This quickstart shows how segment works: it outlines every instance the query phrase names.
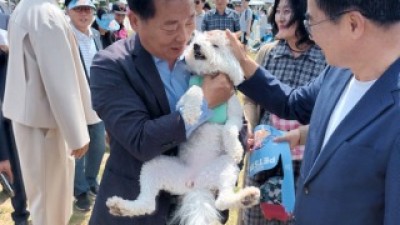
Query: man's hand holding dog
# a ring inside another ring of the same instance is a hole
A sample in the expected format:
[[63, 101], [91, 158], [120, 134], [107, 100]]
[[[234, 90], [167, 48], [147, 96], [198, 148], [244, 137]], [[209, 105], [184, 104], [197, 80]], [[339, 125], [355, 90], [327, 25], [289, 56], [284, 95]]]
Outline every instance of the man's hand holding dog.
[[234, 92], [233, 84], [232, 83], [229, 79], [227, 75], [220, 73], [214, 76], [204, 76], [204, 79], [202, 87], [203, 93], [206, 100], [208, 104], [209, 108], [213, 108], [225, 102], [231, 97]]

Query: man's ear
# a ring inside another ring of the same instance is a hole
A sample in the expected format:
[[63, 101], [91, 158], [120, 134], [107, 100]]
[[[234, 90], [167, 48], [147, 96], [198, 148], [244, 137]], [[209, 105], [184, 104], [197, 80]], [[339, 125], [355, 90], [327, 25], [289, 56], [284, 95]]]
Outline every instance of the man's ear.
[[127, 14], [128, 18], [130, 22], [130, 24], [133, 30], [137, 30], [138, 27], [140, 22], [141, 22], [139, 16], [132, 11], [133, 10], [129, 10]]
[[355, 11], [348, 13], [347, 20], [348, 24], [348, 28], [350, 32], [350, 36], [354, 39], [358, 39], [359, 38], [364, 34], [366, 27], [366, 20], [363, 15], [359, 12], [358, 11]]

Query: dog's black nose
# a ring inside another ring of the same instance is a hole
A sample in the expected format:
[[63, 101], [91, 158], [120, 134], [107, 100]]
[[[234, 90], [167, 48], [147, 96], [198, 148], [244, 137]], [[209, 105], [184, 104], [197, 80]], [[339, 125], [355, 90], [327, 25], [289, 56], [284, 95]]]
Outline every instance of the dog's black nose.
[[193, 45], [194, 57], [196, 60], [205, 60], [206, 58], [204, 54], [203, 54], [201, 50], [201, 46], [198, 44], [194, 43]]
[[193, 46], [194, 51], [196, 52], [200, 51], [201, 47], [200, 45], [195, 43]]

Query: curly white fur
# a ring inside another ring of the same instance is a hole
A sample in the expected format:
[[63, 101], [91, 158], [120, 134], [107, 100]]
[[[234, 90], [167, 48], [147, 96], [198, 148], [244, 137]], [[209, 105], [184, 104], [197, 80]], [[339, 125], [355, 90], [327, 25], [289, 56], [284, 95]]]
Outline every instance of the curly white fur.
[[[219, 215], [218, 211], [236, 207], [249, 207], [258, 203], [260, 196], [259, 188], [247, 187], [237, 192], [233, 192], [239, 172], [237, 164], [242, 158], [243, 149], [238, 139], [238, 135], [242, 125], [242, 109], [238, 98], [234, 95], [228, 101], [227, 122], [223, 125], [207, 122], [196, 129], [188, 140], [179, 147], [179, 157], [159, 156], [145, 163], [142, 169], [140, 178], [141, 192], [136, 200], [124, 200], [115, 196], [106, 200], [112, 214], [124, 216], [136, 216], [153, 213], [156, 207], [155, 199], [160, 190], [165, 190], [177, 195], [183, 195], [181, 203], [172, 220], [183, 225], [214, 225], [219, 224]], [[189, 70], [198, 75], [212, 74], [218, 72], [226, 73], [236, 86], [243, 80], [243, 73], [238, 62], [230, 51], [229, 44], [223, 32], [215, 33], [214, 31], [211, 35], [197, 33], [192, 42], [185, 53], [185, 57]], [[182, 116], [187, 123], [192, 124], [197, 122], [201, 114], [201, 107], [203, 96], [202, 89], [193, 85], [182, 97], [178, 103], [183, 109]], [[216, 192], [218, 196], [215, 200]]]

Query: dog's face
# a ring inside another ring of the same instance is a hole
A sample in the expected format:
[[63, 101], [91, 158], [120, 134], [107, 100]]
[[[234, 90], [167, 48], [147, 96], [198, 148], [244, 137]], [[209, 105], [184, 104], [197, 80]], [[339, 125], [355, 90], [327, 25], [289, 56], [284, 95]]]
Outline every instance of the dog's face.
[[196, 32], [195, 33], [191, 43], [185, 51], [185, 59], [189, 70], [195, 74], [200, 76], [213, 74], [219, 72], [227, 74], [236, 86], [243, 81], [243, 72], [238, 61], [234, 56], [230, 49], [229, 42], [225, 35], [225, 31], [213, 31], [204, 33]]

